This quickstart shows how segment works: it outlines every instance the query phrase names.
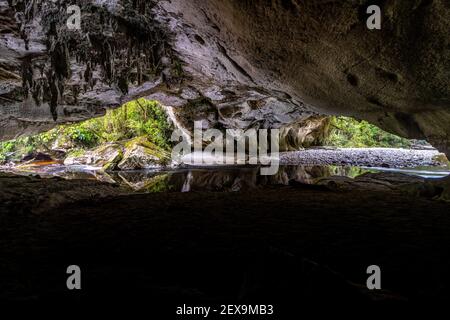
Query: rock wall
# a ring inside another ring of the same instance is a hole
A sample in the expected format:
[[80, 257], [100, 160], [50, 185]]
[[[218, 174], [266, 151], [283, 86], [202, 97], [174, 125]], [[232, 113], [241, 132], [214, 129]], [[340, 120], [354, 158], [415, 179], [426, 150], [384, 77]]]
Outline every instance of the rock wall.
[[[129, 100], [139, 97], [155, 98], [171, 108], [179, 123], [188, 129], [194, 119], [206, 119], [209, 126], [221, 128], [283, 128], [302, 123], [321, 114], [342, 114], [367, 120], [389, 131], [411, 138], [426, 139], [449, 155], [450, 148], [449, 72], [450, 68], [449, 35], [450, 13], [448, 0], [433, 0], [336, 1], [258, 0], [183, 0], [161, 1], [121, 0], [48, 1], [40, 0], [0, 0], [0, 138], [5, 139], [18, 135], [45, 130], [59, 123], [77, 121], [104, 114], [104, 108], [114, 108]], [[382, 30], [369, 30], [366, 26], [366, 7], [376, 2], [382, 9]], [[82, 15], [80, 31], [67, 30], [65, 23], [68, 15], [65, 11], [69, 4], [80, 4]]]

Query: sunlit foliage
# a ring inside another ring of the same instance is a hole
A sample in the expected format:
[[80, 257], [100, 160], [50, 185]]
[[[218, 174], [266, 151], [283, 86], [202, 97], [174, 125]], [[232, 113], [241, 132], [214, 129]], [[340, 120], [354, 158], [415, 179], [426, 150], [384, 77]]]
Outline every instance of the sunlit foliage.
[[140, 136], [147, 136], [150, 141], [162, 148], [167, 150], [171, 148], [170, 138], [172, 130], [171, 125], [164, 110], [157, 102], [144, 99], [140, 99], [125, 104], [121, 107], [117, 109], [107, 111], [105, 116], [88, 120], [80, 123], [69, 125], [61, 125], [47, 132], [40, 134], [0, 143], [0, 162], [8, 158], [17, 159], [29, 153], [38, 151], [43, 152], [53, 149], [67, 149], [81, 153], [82, 149], [87, 149], [95, 147], [107, 142], [114, 142], [127, 140]]
[[411, 141], [409, 140], [384, 131], [377, 127], [365, 121], [360, 121], [347, 117], [332, 117], [331, 122], [331, 131], [326, 141], [327, 145], [339, 147], [352, 147], [356, 148], [365, 147], [376, 147], [399, 148], [409, 148], [411, 145]]

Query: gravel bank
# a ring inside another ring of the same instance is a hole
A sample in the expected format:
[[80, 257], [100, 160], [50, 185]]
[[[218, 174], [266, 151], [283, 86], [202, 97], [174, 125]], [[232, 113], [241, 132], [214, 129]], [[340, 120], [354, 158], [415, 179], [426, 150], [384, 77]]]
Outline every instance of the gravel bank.
[[293, 152], [285, 152], [280, 154], [280, 163], [284, 165], [347, 165], [356, 166], [379, 167], [410, 167], [440, 165], [435, 161], [433, 161], [432, 157], [440, 153], [436, 150], [415, 150], [403, 149], [381, 148], [357, 148], [335, 149], [316, 148]]

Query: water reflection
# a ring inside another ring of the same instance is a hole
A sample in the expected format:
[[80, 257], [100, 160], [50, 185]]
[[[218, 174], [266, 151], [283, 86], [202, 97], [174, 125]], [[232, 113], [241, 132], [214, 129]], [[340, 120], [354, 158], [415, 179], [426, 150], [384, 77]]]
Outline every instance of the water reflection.
[[[112, 175], [114, 180], [138, 192], [194, 192], [198, 191], [221, 192], [232, 192], [249, 190], [261, 187], [273, 185], [287, 185], [291, 179], [303, 183], [312, 184], [316, 178], [327, 177], [336, 174], [336, 169], [336, 168], [321, 167], [287, 166], [281, 168], [277, 175], [273, 176], [260, 176], [258, 167], [226, 168], [200, 168], [161, 172], [119, 172]], [[342, 174], [350, 174], [350, 167], [345, 170], [337, 170]]]
[[[385, 168], [372, 168], [352, 167], [330, 166], [300, 166], [281, 166], [277, 174], [273, 176], [261, 176], [259, 167], [232, 167], [181, 169], [163, 172], [120, 172], [112, 174], [112, 178], [117, 182], [128, 187], [137, 192], [194, 192], [198, 191], [221, 192], [234, 192], [279, 185], [288, 185], [290, 181], [294, 181], [305, 184], [314, 184], [317, 179], [335, 176], [342, 176], [354, 178], [367, 172], [379, 172]], [[419, 168], [417, 169], [397, 169], [398, 172], [426, 177], [444, 177], [450, 173], [446, 171], [430, 168]]]
[[281, 166], [277, 174], [272, 176], [261, 176], [259, 166], [247, 166], [188, 168], [171, 170], [135, 171], [127, 171], [108, 173], [102, 171], [97, 168], [86, 166], [65, 166], [58, 164], [54, 164], [46, 166], [38, 166], [32, 169], [19, 172], [19, 174], [38, 174], [45, 179], [56, 176], [67, 179], [88, 179], [117, 184], [129, 191], [144, 193], [167, 192], [195, 192], [199, 191], [216, 192], [231, 192], [242, 191], [279, 185], [288, 185], [291, 180], [304, 184], [314, 184], [317, 179], [335, 176], [343, 176], [353, 178], [367, 172], [377, 172], [381, 171], [398, 172], [430, 178], [444, 177], [450, 173], [447, 168], [429, 167], [410, 169], [397, 169], [338, 166]]
[[[68, 179], [93, 179], [105, 182], [118, 184], [123, 187], [132, 191], [149, 193], [158, 192], [194, 192], [199, 191], [222, 192], [233, 192], [253, 189], [261, 187], [279, 185], [287, 185], [292, 180], [306, 184], [313, 184], [316, 179], [335, 175], [355, 177], [369, 170], [355, 167], [321, 166], [281, 166], [277, 174], [273, 176], [261, 176], [259, 166], [246, 166], [191, 168], [161, 171], [127, 171], [106, 173], [93, 167], [81, 166], [69, 166], [53, 165], [33, 169], [35, 174], [45, 178], [56, 176]], [[21, 174], [29, 174], [32, 172], [28, 171]]]

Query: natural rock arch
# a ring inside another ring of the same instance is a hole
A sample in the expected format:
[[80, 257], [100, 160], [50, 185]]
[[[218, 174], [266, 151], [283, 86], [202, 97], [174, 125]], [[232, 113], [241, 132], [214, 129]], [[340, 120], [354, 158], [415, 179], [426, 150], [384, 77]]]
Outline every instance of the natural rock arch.
[[[139, 97], [154, 98], [173, 108], [175, 115], [206, 113], [212, 115], [209, 124], [225, 128], [278, 127], [300, 122], [318, 114], [343, 114], [365, 119], [387, 130], [406, 137], [427, 139], [449, 155], [450, 136], [449, 81], [450, 59], [448, 30], [450, 22], [449, 3], [443, 0], [425, 1], [404, 1], [396, 0], [376, 1], [383, 13], [382, 30], [367, 30], [365, 10], [370, 3], [362, 1], [207, 0], [137, 1], [60, 1], [0, 0], [1, 23], [0, 52], [0, 138], [5, 139], [50, 128], [58, 123], [81, 120], [103, 114], [105, 108], [114, 108], [131, 99]], [[67, 5], [78, 4], [82, 10], [82, 31], [69, 31], [65, 27]]]

